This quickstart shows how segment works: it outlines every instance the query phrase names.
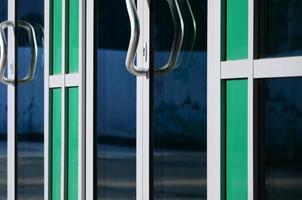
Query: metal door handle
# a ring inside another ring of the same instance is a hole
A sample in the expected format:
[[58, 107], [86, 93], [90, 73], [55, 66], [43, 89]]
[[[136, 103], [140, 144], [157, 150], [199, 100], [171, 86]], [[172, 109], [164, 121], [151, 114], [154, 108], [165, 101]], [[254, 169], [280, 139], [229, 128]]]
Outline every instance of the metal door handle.
[[4, 30], [10, 27], [12, 27], [14, 30], [14, 26], [13, 22], [9, 21], [5, 21], [1, 23], [0, 24], [0, 81], [3, 83], [7, 84], [8, 82], [8, 78], [6, 78], [4, 74], [5, 74], [5, 67], [7, 55], [6, 48], [7, 42]]
[[128, 71], [132, 74], [136, 76], [145, 76], [149, 73], [147, 68], [139, 68], [135, 66], [134, 61], [136, 57], [136, 54], [138, 46], [140, 34], [140, 24], [134, 0], [126, 0], [126, 4], [129, 17], [131, 26], [131, 34], [130, 41], [126, 58], [125, 64]]
[[[190, 17], [192, 21], [193, 35], [191, 38], [190, 42], [188, 46], [188, 48], [189, 52], [192, 52], [195, 45], [197, 29], [196, 26], [196, 20], [194, 14], [192, 10], [191, 3], [190, 5], [189, 0], [184, 0], [184, 1], [186, 4]], [[180, 60], [177, 64], [175, 68], [177, 68], [181, 65], [182, 65], [186, 66], [190, 60], [192, 55], [191, 53], [190, 53], [188, 57], [184, 59], [181, 57], [178, 59]]]
[[182, 15], [177, 0], [166, 0], [168, 1], [172, 16], [174, 24], [174, 38], [171, 50], [171, 53], [167, 64], [159, 68], [155, 69], [155, 74], [163, 75], [170, 72], [171, 71], [176, 67], [177, 62], [181, 49], [183, 41], [184, 35], [184, 24]]
[[[37, 62], [38, 50], [36, 38], [35, 31], [31, 24], [25, 21], [18, 21], [17, 23], [18, 27], [25, 28], [23, 29], [27, 30], [29, 40], [31, 48], [31, 60], [29, 68], [27, 75], [24, 78], [18, 79], [19, 84], [20, 83], [25, 83], [31, 81], [34, 77], [35, 72], [36, 70]], [[4, 32], [5, 28], [11, 27], [15, 29], [14, 23], [10, 21], [5, 21], [0, 24], [1, 35], [0, 38], [0, 51], [1, 49], [0, 58], [0, 81], [3, 83], [8, 84], [12, 84], [16, 81], [13, 79], [11, 79], [5, 76], [5, 64], [7, 55], [5, 45], [6, 47], [6, 38]]]
[[[132, 74], [138, 76], [144, 76], [148, 74], [148, 69], [145, 67], [139, 68], [133, 64], [135, 59], [139, 41], [140, 33], [140, 24], [134, 0], [126, 0], [126, 3], [130, 21], [131, 27], [131, 36], [125, 63], [127, 70]], [[177, 0], [166, 0], [168, 1], [174, 23], [174, 38], [169, 59], [167, 64], [155, 70], [155, 74], [165, 74], [169, 72], [175, 68], [180, 52], [183, 41], [184, 33], [184, 24]]]

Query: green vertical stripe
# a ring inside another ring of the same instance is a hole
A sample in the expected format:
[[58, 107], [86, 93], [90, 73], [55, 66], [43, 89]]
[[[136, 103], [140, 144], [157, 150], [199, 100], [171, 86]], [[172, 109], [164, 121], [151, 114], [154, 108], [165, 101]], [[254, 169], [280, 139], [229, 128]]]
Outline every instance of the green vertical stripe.
[[78, 72], [79, 66], [79, 0], [69, 0], [69, 62], [67, 72], [70, 73], [74, 73]]
[[53, 65], [50, 70], [50, 74], [60, 74], [62, 71], [62, 0], [53, 0], [53, 24], [52, 22], [53, 31], [52, 36], [53, 34], [53, 47], [52, 51], [53, 59]]
[[78, 116], [79, 108], [78, 97], [78, 88], [74, 87], [75, 88], [69, 88], [67, 93], [68, 97], [68, 106], [67, 104], [68, 112], [68, 200], [77, 200], [78, 198], [78, 144], [79, 146], [78, 139], [78, 121], [79, 123]]
[[248, 146], [247, 148], [248, 134], [248, 93], [247, 80], [246, 79], [242, 80], [228, 80], [226, 83], [226, 188], [227, 200], [247, 200], [248, 196], [247, 192], [248, 188], [247, 184], [248, 182], [248, 162], [247, 155]]
[[52, 142], [51, 147], [52, 151], [51, 162], [51, 171], [52, 173], [51, 178], [52, 182], [51, 186], [52, 193], [51, 191], [52, 200], [60, 200], [61, 196], [61, 147], [62, 143], [61, 138], [62, 123], [61, 116], [62, 110], [61, 103], [62, 98], [61, 89], [51, 89], [50, 93], [51, 117], [50, 115], [51, 123], [51, 127], [50, 125], [51, 130]]
[[226, 51], [227, 60], [246, 59], [248, 56], [248, 0], [227, 0], [226, 21], [226, 30], [227, 28], [226, 35], [226, 46], [227, 50]]

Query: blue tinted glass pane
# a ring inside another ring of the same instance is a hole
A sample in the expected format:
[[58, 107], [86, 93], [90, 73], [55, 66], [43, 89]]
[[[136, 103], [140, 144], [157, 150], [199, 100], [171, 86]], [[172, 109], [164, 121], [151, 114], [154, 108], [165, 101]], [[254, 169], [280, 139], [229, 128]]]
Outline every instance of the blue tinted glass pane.
[[155, 0], [153, 11], [155, 22], [153, 31], [155, 44], [154, 57], [155, 68], [153, 71], [154, 80], [153, 89], [153, 106], [151, 110], [153, 118], [152, 126], [154, 141], [154, 152], [153, 156], [154, 164], [154, 199], [159, 200], [182, 199], [190, 200], [207, 198], [206, 185], [206, 174], [207, 156], [206, 152], [207, 114], [207, 44], [207, 0], [190, 0], [178, 1], [184, 24], [184, 37], [179, 58], [174, 68], [163, 74], [159, 74], [154, 71], [168, 62], [173, 41], [174, 35], [174, 24], [169, 3], [173, 3], [175, 1], [169, 1]]
[[301, 25], [302, 13], [302, 1], [298, 0], [259, 0], [260, 6], [260, 14], [259, 19], [260, 29], [258, 34], [259, 40], [259, 49], [260, 57], [276, 57], [291, 56], [302, 55], [302, 29]]
[[[44, 33], [43, 29], [44, 25], [44, 1], [28, 0], [17, 0], [18, 7], [16, 8], [17, 18], [18, 21], [25, 21], [33, 26], [35, 32], [38, 45], [38, 56], [36, 69], [33, 79], [27, 82], [19, 83], [18, 82], [16, 91], [17, 107], [16, 131], [17, 137], [17, 195], [19, 199], [29, 200], [36, 199], [44, 199], [44, 141], [44, 58], [44, 52], [43, 41]], [[18, 79], [25, 77], [29, 69], [31, 58], [31, 50], [26, 30], [19, 27], [16, 29], [17, 45], [17, 75]]]
[[[0, 84], [0, 199], [7, 199], [7, 86], [1, 83]], [[7, 0], [0, 0], [0, 23], [6, 20], [7, 20]]]
[[95, 133], [97, 142], [96, 151], [97, 151], [95, 160], [97, 163], [96, 179], [97, 199], [104, 200], [114, 199], [133, 200], [136, 198], [136, 77], [129, 74], [125, 66], [125, 61], [130, 35], [130, 25], [126, 7], [125, 0], [95, 0], [95, 52], [96, 60], [95, 64], [96, 96], [95, 108], [96, 120]]
[[0, 133], [0, 199], [7, 199], [7, 86], [0, 83]]
[[260, 179], [258, 185], [261, 187], [259, 191], [260, 195], [259, 199], [268, 200], [300, 200], [302, 195], [302, 137], [302, 103], [301, 99], [302, 89], [302, 78], [286, 78], [284, 79], [273, 79], [263, 80], [258, 91], [259, 100], [258, 119], [257, 123], [259, 123], [258, 142], [258, 147], [260, 150], [258, 155]]

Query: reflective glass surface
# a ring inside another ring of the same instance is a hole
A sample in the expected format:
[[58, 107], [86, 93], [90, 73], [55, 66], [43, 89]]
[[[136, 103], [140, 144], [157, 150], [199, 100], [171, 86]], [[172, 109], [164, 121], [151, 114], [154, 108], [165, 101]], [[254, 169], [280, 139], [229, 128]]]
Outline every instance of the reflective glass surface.
[[[17, 0], [17, 6], [16, 10], [18, 22], [23, 21], [30, 24], [34, 29], [38, 46], [37, 63], [33, 79], [26, 82], [18, 82], [16, 88], [16, 93], [17, 105], [16, 110], [17, 114], [16, 123], [17, 145], [17, 193], [18, 199], [29, 200], [44, 199], [44, 153], [43, 149], [44, 143], [44, 62], [44, 29], [44, 1], [26, 0]], [[18, 80], [24, 78], [30, 69], [31, 53], [31, 48], [28, 37], [28, 33], [25, 29], [18, 26], [16, 33], [17, 59], [16, 64]]]
[[[207, 128], [206, 124], [207, 116], [207, 51], [206, 47], [207, 35], [207, 0], [174, 0], [169, 1], [155, 0], [153, 3], [154, 24], [152, 26], [152, 31], [155, 49], [153, 53], [154, 59], [153, 79], [152, 104], [152, 133], [154, 140], [154, 152], [153, 156], [154, 164], [154, 199], [159, 200], [177, 200], [206, 199], [206, 162], [207, 158], [206, 147], [206, 138]], [[177, 13], [176, 6], [176, 2], [179, 7], [184, 26], [184, 36], [179, 57], [175, 66], [166, 72], [160, 74], [155, 71], [168, 62], [174, 37], [174, 30], [179, 36], [179, 32], [174, 28], [181, 17], [177, 14], [172, 15], [171, 13]]]
[[132, 200], [136, 198], [136, 77], [129, 74], [125, 67], [125, 61], [130, 35], [130, 27], [125, 0], [95, 0], [95, 48], [94, 52], [95, 56], [95, 104], [95, 120], [96, 156], [96, 181], [97, 199], [108, 200], [115, 200], [119, 199], [126, 200]]
[[257, 148], [260, 150], [258, 156], [258, 171], [259, 181], [257, 185], [262, 188], [259, 188], [259, 200], [300, 200], [302, 196], [302, 137], [302, 103], [301, 99], [302, 89], [302, 78], [284, 78], [282, 79], [271, 79], [260, 81], [258, 93], [259, 100], [258, 119], [257, 123], [259, 123], [258, 134], [259, 138]]
[[[7, 86], [1, 83], [0, 84], [0, 199], [7, 199]], [[6, 20], [7, 20], [7, 0], [0, 0], [0, 23]]]
[[259, 15], [258, 17], [259, 27], [259, 31], [260, 32], [256, 33], [259, 40], [259, 47], [258, 51], [260, 57], [274, 57], [293, 56], [302, 55], [302, 29], [301, 25], [302, 13], [302, 1], [298, 0], [258, 0], [259, 4], [259, 12], [255, 12]]

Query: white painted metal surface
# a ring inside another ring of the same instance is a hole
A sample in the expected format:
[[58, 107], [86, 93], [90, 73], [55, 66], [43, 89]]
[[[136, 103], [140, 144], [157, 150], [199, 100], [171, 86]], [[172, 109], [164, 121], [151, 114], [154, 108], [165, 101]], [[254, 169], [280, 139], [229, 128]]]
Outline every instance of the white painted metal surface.
[[221, 12], [221, 0], [212, 0], [208, 2], [208, 39], [207, 43], [208, 53], [207, 80], [207, 196], [208, 200], [220, 200], [221, 192], [220, 188], [221, 184], [221, 139], [221, 99], [220, 95], [221, 91], [221, 81], [220, 77], [221, 73], [221, 61], [220, 63], [221, 42], [220, 38], [221, 34]]
[[94, 191], [94, 161], [94, 106], [94, 0], [90, 0], [92, 1], [87, 1], [86, 10], [87, 15], [86, 16], [86, 200], [94, 200], [94, 195], [97, 191]]
[[[7, 97], [8, 111], [7, 115], [8, 119], [8, 134], [7, 138], [8, 138], [7, 161], [7, 185], [8, 189], [7, 192], [7, 196], [8, 200], [15, 200], [16, 196], [16, 154], [16, 131], [15, 126], [16, 114], [15, 116], [16, 111], [15, 104], [16, 104], [15, 93], [15, 85], [10, 83], [7, 87], [8, 95]], [[15, 79], [15, 56], [16, 58], [15, 51], [15, 38], [14, 31], [10, 28], [8, 31], [8, 55], [7, 59], [8, 71], [8, 79]], [[15, 8], [16, 4], [15, 0], [9, 0], [8, 3], [8, 20], [15, 23], [15, 15], [16, 17]]]

